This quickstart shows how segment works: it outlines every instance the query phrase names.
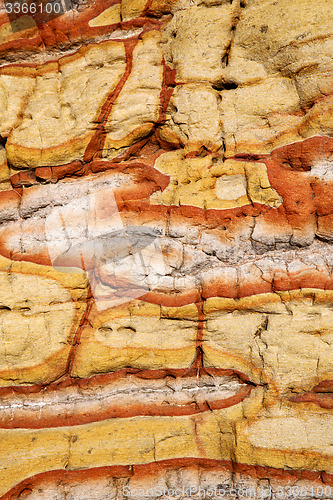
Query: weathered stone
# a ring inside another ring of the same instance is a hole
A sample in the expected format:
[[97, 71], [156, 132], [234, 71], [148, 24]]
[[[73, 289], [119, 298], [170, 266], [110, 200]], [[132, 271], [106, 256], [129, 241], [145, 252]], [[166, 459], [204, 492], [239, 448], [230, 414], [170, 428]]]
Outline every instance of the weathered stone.
[[92, 19], [88, 23], [90, 27], [105, 26], [107, 26], [111, 24], [117, 23], [121, 21], [121, 9], [120, 4], [115, 4], [101, 12], [98, 16]]
[[[36, 70], [32, 70], [29, 84], [34, 86], [34, 93], [24, 109], [23, 118], [10, 135], [6, 147], [9, 160], [15, 167], [35, 168], [40, 165], [58, 165], [82, 158], [86, 147], [93, 136], [94, 124], [97, 118], [104, 100], [112, 89], [114, 89], [125, 70], [126, 64], [124, 47], [123, 43], [106, 41], [99, 45], [93, 44], [80, 50], [72, 55], [61, 58], [58, 64], [49, 63]], [[27, 91], [27, 86], [21, 77], [22, 93]]]
[[[112, 309], [107, 313], [101, 315], [96, 312], [90, 319], [91, 327], [86, 329], [81, 339], [80, 345], [76, 351], [72, 374], [73, 376], [83, 378], [98, 373], [104, 373], [124, 368], [157, 369], [189, 368], [195, 359], [196, 349], [197, 321], [198, 312], [195, 305], [175, 308], [169, 313], [166, 307], [166, 317], [163, 316], [160, 306], [154, 305], [136, 304], [132, 302], [130, 306], [124, 306]], [[170, 338], [174, 339], [170, 345]]]
[[210, 86], [201, 84], [187, 84], [177, 87], [171, 98], [167, 116], [167, 125], [161, 129], [161, 136], [167, 141], [183, 145], [187, 151], [196, 150], [204, 147], [210, 151], [217, 151], [222, 147], [221, 126], [218, 107], [218, 94]]
[[147, 0], [121, 0], [121, 17], [123, 21], [128, 21], [132, 19], [136, 18], [141, 15], [147, 3]]
[[24, 15], [9, 23], [4, 11], [0, 17], [0, 436], [0, 495], [3, 500], [95, 499], [186, 498], [189, 488], [193, 498], [281, 498], [281, 487], [285, 497], [333, 498], [332, 408], [333, 188], [332, 91], [332, 30], [330, 1], [250, 0], [98, 0], [73, 4], [71, 10], [46, 21]]
[[156, 31], [150, 31], [142, 37], [134, 49], [132, 67], [127, 79], [119, 95], [114, 102], [111, 112], [106, 123], [106, 129], [105, 156], [110, 157], [109, 150], [113, 148], [118, 149], [122, 147], [130, 145], [149, 134], [158, 120], [160, 111], [160, 96], [162, 84], [163, 71], [162, 64], [162, 52], [160, 48], [160, 33]]
[[196, 6], [177, 11], [165, 29], [166, 43], [166, 57], [176, 70], [176, 82], [203, 82], [216, 83], [221, 80], [223, 67], [223, 58], [227, 51], [232, 35], [232, 26], [235, 10], [233, 6], [229, 4], [207, 8]]
[[31, 274], [23, 274], [9, 270], [0, 274], [1, 285], [0, 289], [1, 315], [0, 325], [1, 335], [0, 370], [0, 385], [4, 386], [31, 383], [49, 383], [62, 376], [66, 373], [68, 360], [74, 338], [74, 334], [84, 310], [84, 305], [73, 302], [70, 292], [53, 279]]

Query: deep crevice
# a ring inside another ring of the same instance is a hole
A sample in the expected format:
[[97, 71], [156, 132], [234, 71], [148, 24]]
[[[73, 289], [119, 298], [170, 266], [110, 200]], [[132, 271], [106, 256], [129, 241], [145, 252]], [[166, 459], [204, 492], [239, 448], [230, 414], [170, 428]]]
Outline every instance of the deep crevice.
[[237, 89], [239, 85], [233, 82], [220, 82], [222, 83], [217, 83], [213, 85], [212, 84], [212, 88], [218, 91], [227, 90]]

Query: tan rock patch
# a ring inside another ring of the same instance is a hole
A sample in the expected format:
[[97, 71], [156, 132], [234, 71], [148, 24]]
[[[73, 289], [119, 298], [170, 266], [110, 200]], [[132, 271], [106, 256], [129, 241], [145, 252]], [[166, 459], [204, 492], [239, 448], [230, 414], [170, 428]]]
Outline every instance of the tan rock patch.
[[177, 82], [210, 82], [215, 83], [221, 79], [223, 68], [222, 59], [226, 52], [231, 39], [231, 32], [235, 7], [229, 4], [219, 6], [213, 6], [208, 9], [196, 6], [182, 10], [176, 12], [165, 30], [166, 52], [166, 61], [171, 62], [176, 71]]
[[170, 183], [164, 191], [155, 193], [150, 197], [152, 204], [179, 205], [186, 205], [209, 209], [227, 209], [248, 204], [252, 202], [260, 203], [275, 207], [281, 205], [282, 199], [270, 185], [265, 164], [257, 162], [245, 162], [234, 160], [228, 160], [223, 163], [213, 163], [212, 156], [208, 155], [203, 158], [186, 158], [182, 150], [162, 154], [156, 162], [155, 167], [164, 174], [170, 175]]
[[81, 378], [90, 376], [97, 373], [103, 373], [127, 367], [144, 369], [183, 368], [189, 367], [195, 358], [196, 351], [197, 317], [198, 313], [195, 305], [176, 308], [160, 308], [160, 306], [133, 301], [131, 304], [118, 307], [104, 313], [94, 313], [90, 320], [90, 325], [83, 333], [80, 344], [76, 352], [72, 375]]
[[35, 275], [0, 272], [0, 285], [0, 334], [1, 338], [0, 361], [0, 385], [27, 383], [43, 383], [52, 381], [64, 374], [73, 337], [83, 310], [82, 306], [73, 302], [70, 293], [55, 280]]
[[58, 64], [50, 63], [43, 65], [36, 73], [36, 85], [34, 93], [26, 107], [22, 122], [11, 134], [7, 143], [7, 153], [11, 164], [17, 167], [35, 168], [40, 165], [51, 165], [67, 163], [75, 159], [82, 158], [85, 149], [94, 132], [96, 118], [104, 100], [117, 84], [125, 69], [125, 56], [124, 45], [120, 42], [106, 41], [99, 44], [92, 44], [72, 55], [61, 58]]
[[123, 21], [128, 21], [135, 18], [139, 17], [142, 13], [147, 3], [147, 0], [121, 0], [121, 17]]
[[163, 71], [162, 64], [162, 52], [160, 46], [160, 33], [156, 31], [151, 31], [141, 37], [133, 52], [133, 65], [130, 73], [119, 95], [115, 101], [111, 112], [106, 124], [106, 130], [107, 134], [105, 144], [104, 157], [112, 156], [112, 148], [118, 149], [122, 147], [130, 145], [139, 139], [146, 136], [153, 128], [158, 119], [160, 110], [160, 95], [162, 84]]
[[112, 24], [117, 23], [121, 21], [120, 10], [120, 3], [113, 5], [102, 12], [96, 17], [92, 19], [88, 23], [90, 27], [105, 26]]

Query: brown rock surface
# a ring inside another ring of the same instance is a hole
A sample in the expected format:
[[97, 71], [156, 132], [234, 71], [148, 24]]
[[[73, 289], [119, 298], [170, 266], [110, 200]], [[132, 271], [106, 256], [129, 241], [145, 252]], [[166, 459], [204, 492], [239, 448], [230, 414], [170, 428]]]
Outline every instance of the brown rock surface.
[[44, 23], [25, 15], [11, 22], [2, 7], [0, 14], [0, 491], [1, 500], [84, 500], [158, 498], [198, 498], [271, 497], [333, 498], [333, 351], [333, 251], [332, 25], [330, 1], [276, 0], [99, 0], [91, 4], [80, 2], [67, 12]]

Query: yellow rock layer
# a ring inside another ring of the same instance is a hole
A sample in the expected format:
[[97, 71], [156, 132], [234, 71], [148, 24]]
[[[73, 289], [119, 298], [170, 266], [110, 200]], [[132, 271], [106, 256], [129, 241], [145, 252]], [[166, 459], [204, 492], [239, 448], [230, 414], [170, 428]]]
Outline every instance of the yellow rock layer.
[[121, 0], [121, 17], [123, 21], [128, 21], [135, 18], [139, 17], [142, 13], [147, 3], [147, 0]]
[[258, 162], [254, 163], [234, 160], [227, 160], [223, 163], [213, 163], [213, 155], [208, 155], [203, 158], [186, 158], [184, 150], [178, 150], [162, 154], [156, 161], [155, 168], [165, 174], [170, 176], [170, 183], [163, 192], [157, 191], [150, 198], [152, 204], [175, 205], [186, 205], [199, 207], [205, 209], [227, 209], [245, 205], [254, 202], [265, 204], [274, 207], [281, 206], [282, 200], [275, 190], [271, 187], [268, 179], [266, 165]]
[[120, 4], [118, 3], [106, 9], [97, 16], [89, 21], [88, 24], [91, 27], [106, 26], [112, 24], [117, 23], [121, 21], [120, 10]]
[[[23, 117], [9, 137], [6, 147], [8, 158], [13, 166], [17, 167], [34, 168], [40, 165], [54, 165], [68, 163], [73, 160], [81, 159], [88, 144], [94, 133], [95, 122], [106, 97], [114, 89], [125, 70], [126, 64], [124, 46], [122, 42], [106, 41], [97, 44], [90, 44], [72, 55], [61, 58], [57, 63], [46, 63], [39, 68], [35, 79], [28, 80], [29, 84], [34, 85], [34, 93], [23, 109]], [[20, 82], [22, 86], [21, 96], [28, 95], [28, 91], [23, 86], [24, 81], [20, 77]], [[2, 79], [16, 78], [3, 75]], [[11, 113], [16, 109], [10, 106]]]
[[13, 263], [7, 259], [1, 258], [0, 267], [0, 386], [14, 385], [32, 383], [48, 383], [62, 376], [66, 370], [67, 362], [75, 332], [86, 307], [84, 300], [87, 294], [87, 282], [83, 275], [66, 274], [58, 273], [51, 268], [19, 262]]
[[106, 157], [113, 155], [113, 149], [118, 149], [130, 145], [136, 141], [150, 133], [158, 119], [160, 108], [160, 95], [161, 91], [163, 74], [162, 59], [163, 55], [160, 45], [160, 32], [156, 31], [150, 31], [142, 36], [135, 47], [133, 54], [133, 63], [131, 71], [119, 95], [113, 104], [111, 112], [106, 124], [106, 137], [104, 155]]
[[147, 304], [137, 301], [132, 302], [110, 310], [104, 313], [99, 313], [95, 309], [89, 319], [89, 326], [84, 330], [80, 344], [76, 351], [72, 372], [72, 376], [82, 378], [127, 367], [146, 369], [177, 368], [185, 368], [190, 367], [195, 358], [196, 351], [197, 319], [198, 313], [195, 305], [173, 308], [162, 307], [152, 304]]

